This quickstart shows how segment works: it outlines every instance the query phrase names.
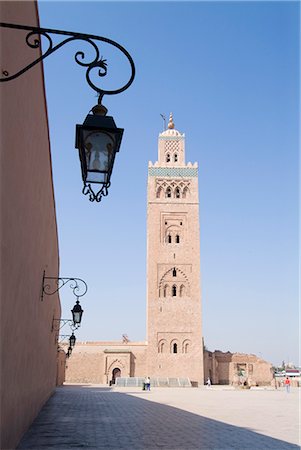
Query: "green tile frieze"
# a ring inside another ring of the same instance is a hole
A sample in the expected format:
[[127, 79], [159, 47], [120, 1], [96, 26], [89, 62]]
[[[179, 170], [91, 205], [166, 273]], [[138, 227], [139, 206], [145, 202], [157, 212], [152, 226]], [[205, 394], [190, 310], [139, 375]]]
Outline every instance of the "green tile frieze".
[[164, 167], [150, 167], [149, 166], [148, 171], [149, 176], [153, 176], [172, 177], [197, 177], [198, 175], [198, 168], [193, 168], [187, 167], [183, 168], [179, 167], [174, 168]]
[[172, 140], [179, 141], [184, 140], [184, 136], [160, 136], [159, 139], [162, 140], [168, 141]]

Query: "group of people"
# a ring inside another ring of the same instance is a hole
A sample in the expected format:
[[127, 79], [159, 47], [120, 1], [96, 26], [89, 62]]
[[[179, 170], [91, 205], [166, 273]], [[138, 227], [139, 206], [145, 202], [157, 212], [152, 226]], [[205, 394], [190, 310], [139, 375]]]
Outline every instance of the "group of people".
[[143, 386], [143, 390], [147, 390], [150, 391], [150, 378], [148, 377], [147, 376], [144, 380]]

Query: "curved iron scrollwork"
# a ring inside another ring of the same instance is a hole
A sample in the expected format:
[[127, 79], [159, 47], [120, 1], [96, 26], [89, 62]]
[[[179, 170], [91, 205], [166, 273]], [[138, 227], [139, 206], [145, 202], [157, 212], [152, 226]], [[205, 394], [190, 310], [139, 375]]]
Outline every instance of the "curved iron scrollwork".
[[[86, 293], [88, 288], [86, 282], [80, 278], [54, 277], [46, 277], [44, 270], [43, 275], [41, 301], [43, 301], [44, 294], [47, 295], [52, 295], [59, 291], [62, 287], [69, 283], [70, 283], [70, 287], [73, 291], [73, 294], [78, 298], [84, 296]], [[53, 280], [49, 282], [50, 283], [45, 284], [45, 280]]]
[[96, 193], [94, 191], [90, 183], [84, 185], [82, 192], [85, 195], [89, 195], [89, 199], [92, 203], [95, 199], [97, 201], [95, 202], [100, 202], [103, 196], [107, 196], [108, 194], [108, 188], [109, 188], [111, 184], [110, 182], [103, 185], [102, 186], [100, 190]]
[[64, 341], [70, 338], [70, 335], [59, 335], [58, 338], [58, 344], [60, 344], [64, 343]]
[[[104, 95], [112, 95], [120, 93], [126, 90], [133, 82], [135, 75], [135, 66], [132, 58], [126, 49], [116, 42], [105, 37], [94, 35], [58, 30], [7, 23], [0, 23], [1, 27], [30, 31], [26, 36], [25, 41], [28, 46], [33, 49], [41, 48], [41, 39], [44, 37], [48, 46], [41, 56], [14, 74], [10, 75], [7, 70], [3, 70], [2, 74], [4, 77], [0, 78], [1, 82], [9, 81], [18, 77], [43, 60], [48, 56], [66, 44], [72, 41], [84, 41], [90, 44], [93, 48], [95, 52], [94, 59], [85, 62], [86, 56], [83, 51], [77, 51], [74, 57], [77, 64], [87, 68], [86, 73], [86, 79], [91, 88], [95, 90], [101, 97]], [[98, 77], [104, 77], [107, 73], [107, 65], [106, 60], [101, 57], [98, 47], [94, 41], [101, 41], [113, 46], [121, 51], [125, 55], [129, 62], [131, 67], [131, 76], [127, 83], [119, 89], [111, 90], [102, 89], [96, 86], [91, 80], [90, 76], [91, 70], [98, 68]], [[51, 34], [70, 36], [54, 46]]]
[[57, 319], [53, 318], [51, 331], [55, 331], [58, 332], [67, 324], [69, 324], [69, 326], [72, 332], [77, 330], [80, 326], [80, 324], [74, 324], [72, 319]]

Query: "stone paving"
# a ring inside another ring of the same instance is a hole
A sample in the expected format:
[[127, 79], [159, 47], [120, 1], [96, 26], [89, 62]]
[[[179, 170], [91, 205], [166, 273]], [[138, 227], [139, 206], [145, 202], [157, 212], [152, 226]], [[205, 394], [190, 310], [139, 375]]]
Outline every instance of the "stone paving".
[[18, 449], [71, 449], [76, 448], [117, 450], [121, 449], [136, 450], [150, 449], [181, 450], [201, 449], [206, 450], [288, 450], [299, 449], [299, 393], [297, 387], [288, 394], [281, 390], [235, 390], [224, 387], [202, 388], [154, 388], [149, 392], [127, 388], [112, 389], [97, 385], [66, 385], [59, 388], [46, 404], [31, 427], [20, 442]]

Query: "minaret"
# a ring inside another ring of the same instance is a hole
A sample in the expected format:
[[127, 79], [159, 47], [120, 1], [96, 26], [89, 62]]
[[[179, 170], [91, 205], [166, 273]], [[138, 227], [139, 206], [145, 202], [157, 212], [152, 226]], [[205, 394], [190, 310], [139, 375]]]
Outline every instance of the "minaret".
[[198, 164], [185, 163], [185, 136], [175, 129], [172, 114], [170, 114], [168, 129], [159, 135], [158, 146], [158, 161], [153, 164], [149, 161], [148, 174], [147, 246], [147, 307], [148, 375], [152, 377], [188, 377], [193, 382], [203, 385], [203, 355], [201, 321], [200, 260], [198, 181]]

